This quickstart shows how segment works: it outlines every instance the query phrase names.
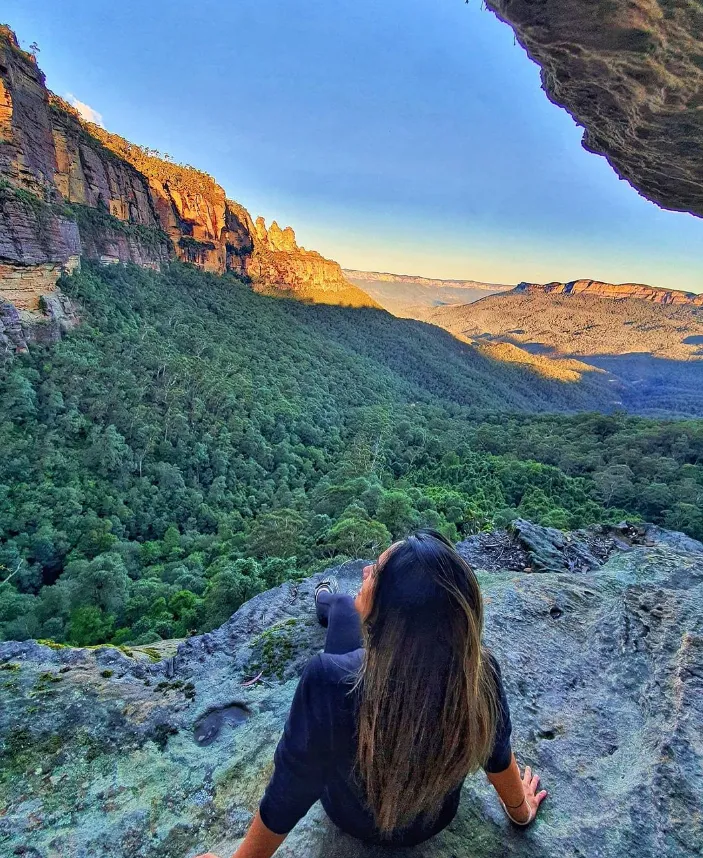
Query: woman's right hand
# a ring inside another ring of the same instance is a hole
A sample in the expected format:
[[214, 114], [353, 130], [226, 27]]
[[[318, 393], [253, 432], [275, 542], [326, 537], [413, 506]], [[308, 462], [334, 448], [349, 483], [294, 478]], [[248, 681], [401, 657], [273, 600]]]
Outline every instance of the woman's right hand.
[[525, 799], [530, 811], [530, 822], [536, 815], [541, 802], [547, 797], [547, 790], [537, 791], [539, 786], [540, 780], [539, 775], [533, 774], [530, 766], [527, 766], [522, 777], [522, 781], [525, 795]]
[[541, 803], [547, 795], [546, 790], [538, 791], [540, 780], [539, 776], [533, 774], [529, 766], [525, 767], [524, 775], [521, 775], [520, 768], [513, 754], [511, 757], [511, 763], [504, 771], [496, 773], [487, 773], [488, 779], [494, 787], [506, 813], [513, 822], [519, 825], [528, 825], [534, 818]]

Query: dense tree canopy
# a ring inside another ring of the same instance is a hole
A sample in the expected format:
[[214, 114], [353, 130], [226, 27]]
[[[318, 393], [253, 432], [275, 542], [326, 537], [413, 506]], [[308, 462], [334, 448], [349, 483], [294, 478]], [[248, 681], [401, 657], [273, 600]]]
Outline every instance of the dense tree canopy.
[[661, 421], [614, 415], [553, 413], [602, 406], [600, 387], [548, 381], [518, 366], [497, 364], [436, 329], [377, 311], [306, 305], [257, 295], [233, 277], [217, 277], [175, 264], [162, 275], [132, 267], [87, 268], [61, 283], [82, 309], [83, 325], [54, 347], [38, 347], [0, 370], [0, 638], [46, 638], [74, 643], [148, 643], [215, 627], [255, 593], [330, 564], [333, 558], [369, 556], [413, 528], [429, 524], [456, 538], [524, 516], [562, 529], [638, 515], [703, 538], [703, 422]]

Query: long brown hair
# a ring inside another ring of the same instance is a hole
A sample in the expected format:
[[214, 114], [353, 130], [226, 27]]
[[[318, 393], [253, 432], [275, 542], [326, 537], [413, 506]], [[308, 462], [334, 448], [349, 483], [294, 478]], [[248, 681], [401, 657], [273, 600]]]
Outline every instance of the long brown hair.
[[441, 534], [424, 529], [392, 547], [383, 565], [376, 570], [371, 609], [364, 624], [366, 642], [364, 662], [358, 679], [359, 705], [357, 769], [366, 792], [368, 804], [380, 831], [388, 834], [410, 823], [418, 814], [437, 815], [447, 794], [490, 757], [496, 729], [498, 709], [494, 675], [482, 645], [483, 605], [479, 584], [472, 569]]

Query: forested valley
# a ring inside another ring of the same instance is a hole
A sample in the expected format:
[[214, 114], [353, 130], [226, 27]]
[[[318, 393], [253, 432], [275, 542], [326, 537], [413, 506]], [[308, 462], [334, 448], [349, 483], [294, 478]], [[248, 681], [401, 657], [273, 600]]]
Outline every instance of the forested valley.
[[83, 323], [56, 346], [33, 348], [0, 368], [0, 639], [38, 638], [74, 644], [147, 644], [214, 628], [256, 592], [352, 557], [369, 556], [416, 526], [433, 526], [455, 539], [523, 517], [568, 530], [596, 522], [646, 519], [703, 539], [703, 422], [646, 419], [611, 411], [612, 393], [598, 374], [574, 385], [543, 378], [520, 366], [496, 363], [437, 329], [376, 310], [310, 305], [258, 295], [231, 275], [218, 277], [175, 262], [162, 275], [132, 266], [99, 267], [86, 262], [81, 272], [62, 279], [60, 286], [80, 307]]

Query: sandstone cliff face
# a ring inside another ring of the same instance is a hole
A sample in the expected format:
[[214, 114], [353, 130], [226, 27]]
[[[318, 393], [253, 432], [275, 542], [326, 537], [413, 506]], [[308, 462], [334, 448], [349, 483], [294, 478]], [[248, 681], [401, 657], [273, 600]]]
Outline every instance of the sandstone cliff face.
[[289, 226], [282, 230], [275, 220], [267, 230], [263, 217], [258, 217], [254, 227], [254, 243], [253, 252], [247, 263], [246, 270], [256, 288], [260, 291], [271, 293], [281, 291], [304, 300], [311, 300], [321, 303], [376, 307], [380, 306], [364, 292], [346, 279], [339, 264], [323, 257], [318, 253], [298, 246], [293, 229]]
[[240, 274], [246, 273], [244, 259], [251, 250], [250, 218], [240, 206], [227, 200], [224, 190], [211, 176], [192, 167], [176, 164], [154, 152], [135, 145], [95, 125], [84, 123], [91, 135], [98, 140], [123, 163], [132, 165], [147, 182], [147, 194], [156, 216], [156, 223], [170, 238], [177, 257], [214, 273], [234, 272]]
[[12, 303], [0, 300], [0, 358], [9, 354], [26, 352], [28, 346], [26, 333], [22, 325], [19, 312]]
[[33, 194], [4, 182], [0, 179], [0, 264], [11, 265], [19, 268], [49, 263], [59, 268], [75, 268], [81, 252], [81, 244], [77, 224], [54, 207]]
[[643, 284], [626, 283], [622, 284], [610, 284], [599, 281], [582, 279], [565, 283], [553, 282], [546, 284], [536, 284], [524, 282], [519, 284], [513, 292], [529, 294], [549, 294], [582, 295], [605, 298], [620, 299], [633, 298], [665, 305], [673, 304], [682, 305], [703, 306], [703, 294], [653, 287]]
[[69, 298], [58, 290], [54, 290], [40, 297], [36, 311], [18, 310], [16, 305], [0, 298], [0, 358], [26, 352], [32, 343], [48, 344], [57, 342], [66, 333], [76, 326], [80, 320], [76, 310]]
[[[486, 641], [501, 666], [512, 718], [514, 751], [521, 764], [535, 767], [550, 795], [532, 828], [522, 832], [509, 824], [483, 774], [468, 777], [457, 817], [440, 835], [402, 854], [419, 858], [520, 856], [621, 858], [624, 853], [643, 858], [686, 858], [699, 852], [703, 806], [703, 643], [703, 545], [687, 537], [650, 528], [597, 529], [569, 534], [516, 521], [513, 532], [477, 535], [457, 547], [478, 571], [486, 602]], [[151, 663], [138, 648], [55, 649], [32, 642], [0, 644], [0, 806], [0, 848], [2, 855], [191, 858], [208, 850], [231, 856], [255, 811], [271, 772], [274, 752], [303, 666], [323, 647], [324, 631], [315, 620], [313, 594], [320, 575], [255, 596], [218, 630], [186, 640], [159, 663]], [[379, 858], [389, 852], [364, 845], [338, 832], [317, 803], [288, 837], [279, 855], [312, 858]], [[334, 570], [343, 592], [359, 589], [362, 562], [352, 562]]]
[[[143, 211], [146, 183], [131, 166], [102, 156], [100, 143], [92, 144], [69, 105], [51, 100], [42, 74], [32, 56], [20, 50], [13, 33], [3, 26], [0, 30], [0, 298], [3, 302], [0, 353], [23, 351], [30, 342], [54, 340], [77, 322], [77, 314], [66, 297], [56, 293], [56, 282], [61, 273], [74, 271], [83, 252], [96, 257], [107, 256], [151, 265], [168, 258], [167, 246], [146, 249], [135, 235], [113, 235], [118, 221], [107, 216], [109, 202], [118, 197], [137, 201], [137, 223], [157, 227], [158, 221]], [[83, 208], [99, 206], [105, 210], [104, 225], [95, 217], [91, 228], [80, 229], [77, 219]], [[78, 209], [65, 203], [78, 203]]]
[[[47, 263], [72, 269], [82, 251], [80, 232], [93, 243], [87, 255], [93, 255], [100, 225], [110, 242], [111, 222], [107, 217], [104, 224], [94, 223], [95, 230], [79, 229], [74, 208], [65, 203], [99, 209], [119, 220], [157, 230], [161, 227], [150, 200], [148, 184], [142, 175], [129, 164], [117, 158], [86, 132], [76, 111], [47, 91], [43, 76], [32, 56], [19, 49], [14, 36], [7, 28], [0, 28], [0, 244], [0, 260], [25, 266]], [[120, 260], [140, 262], [147, 257], [156, 263], [169, 257], [165, 239], [161, 248], [155, 247], [151, 253], [145, 248], [135, 253], [124, 244], [119, 254]]]
[[14, 34], [6, 26], [0, 26], [0, 175], [43, 196], [44, 188], [52, 186], [56, 165], [52, 142], [52, 134], [44, 76], [37, 66], [32, 56], [20, 50]]
[[0, 295], [23, 309], [38, 309], [41, 293], [51, 290], [60, 271], [76, 267], [81, 250], [78, 228], [72, 220], [55, 209], [54, 204], [58, 199], [54, 189], [53, 178], [56, 171], [48, 98], [43, 76], [32, 57], [19, 49], [14, 35], [6, 27], [0, 27]]
[[703, 215], [703, 149], [700, 144], [703, 127], [703, 9], [700, 3], [684, 0], [572, 0], [487, 0], [487, 5], [500, 18], [510, 24], [529, 56], [542, 67], [542, 85], [552, 102], [567, 109], [584, 130], [583, 145], [588, 150], [605, 156], [617, 173], [631, 183], [641, 194], [666, 208]]
[[[230, 272], [253, 279], [257, 289], [323, 302], [375, 306], [371, 299], [344, 279], [338, 264], [297, 246], [292, 228], [281, 229], [274, 223], [268, 231], [262, 221], [255, 223], [240, 204], [227, 199], [223, 188], [209, 175], [191, 166], [179, 165], [154, 150], [139, 147], [86, 121], [69, 105], [46, 89], [44, 77], [32, 56], [19, 48], [15, 36], [7, 27], [0, 27], [0, 298], [22, 310], [39, 312], [42, 296], [53, 292], [60, 272], [74, 270], [81, 255], [106, 263], [130, 262], [157, 269], [174, 257], [217, 274]], [[23, 326], [32, 319], [23, 317]]]
[[[92, 124], [83, 123], [83, 127], [121, 162], [131, 164], [148, 182], [149, 196], [160, 227], [168, 234], [178, 258], [218, 274], [228, 271], [251, 278], [255, 288], [274, 294], [282, 292], [299, 298], [358, 306], [376, 306], [368, 296], [345, 279], [339, 265], [315, 252], [298, 246], [293, 229], [289, 225], [282, 230], [275, 220], [267, 230], [263, 217], [253, 221], [246, 209], [234, 201], [227, 199], [224, 189], [209, 175], [192, 167], [176, 164], [159, 154], [135, 145]], [[122, 217], [114, 200], [111, 204], [111, 213]]]

